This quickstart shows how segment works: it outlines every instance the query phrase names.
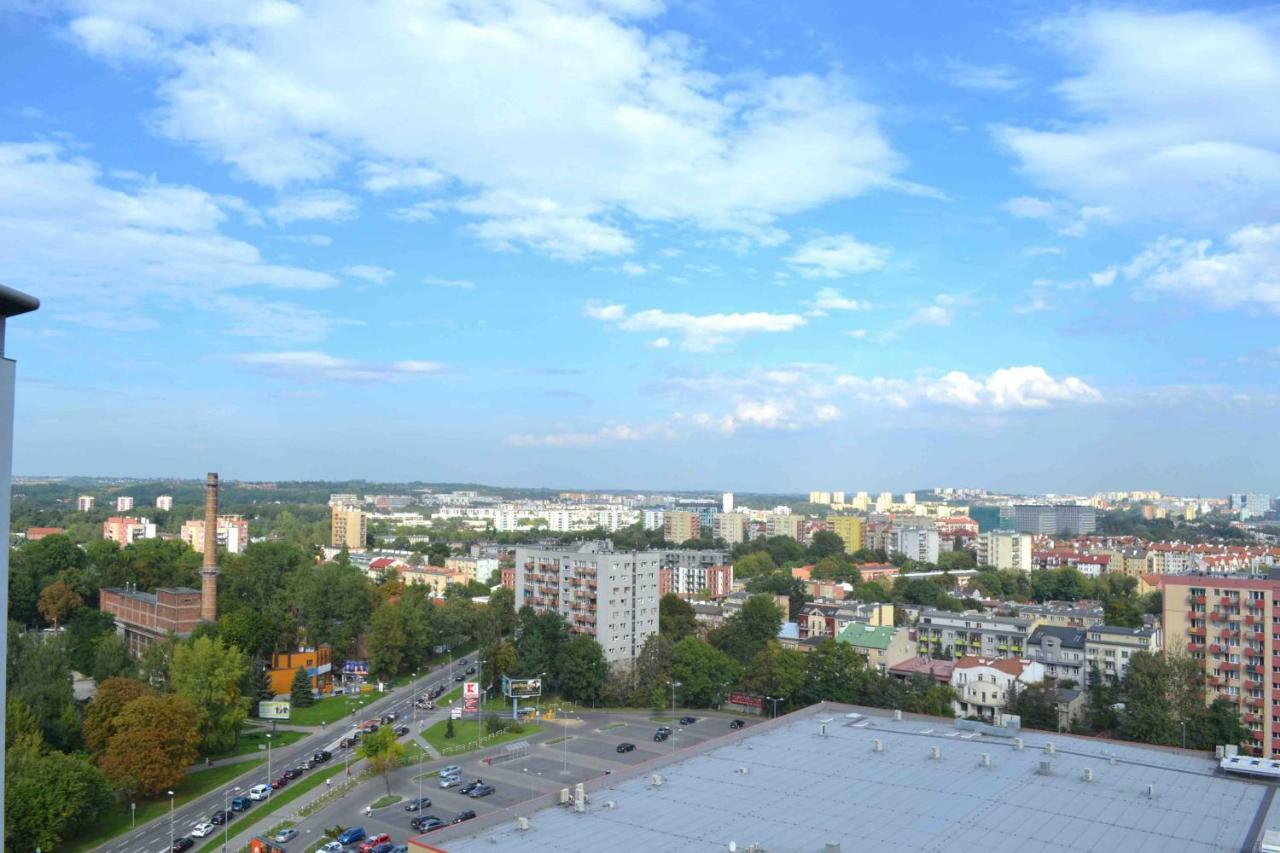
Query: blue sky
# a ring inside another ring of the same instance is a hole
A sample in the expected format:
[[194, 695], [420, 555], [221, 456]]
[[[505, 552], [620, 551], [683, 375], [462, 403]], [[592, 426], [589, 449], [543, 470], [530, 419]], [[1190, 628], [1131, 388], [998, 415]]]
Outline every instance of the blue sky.
[[88, 0], [58, 4], [0, 1], [0, 281], [42, 298], [41, 312], [12, 322], [8, 352], [20, 362], [15, 470], [24, 473], [406, 479], [586, 487], [882, 490], [948, 485], [1043, 491], [1143, 488], [1216, 495], [1232, 490], [1280, 491], [1275, 440], [1280, 362], [1280, 10], [1240, 4], [1146, 6], [931, 3], [883, 4], [552, 0], [498, 3], [206, 3]]

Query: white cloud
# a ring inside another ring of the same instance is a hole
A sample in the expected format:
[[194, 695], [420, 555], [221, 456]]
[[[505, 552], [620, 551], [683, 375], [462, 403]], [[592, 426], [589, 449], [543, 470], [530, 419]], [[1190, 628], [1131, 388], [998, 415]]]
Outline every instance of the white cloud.
[[870, 303], [845, 296], [836, 288], [826, 287], [819, 290], [813, 299], [809, 303], [811, 316], [821, 316], [830, 311], [853, 311], [866, 310], [871, 307]]
[[652, 348], [663, 349], [670, 347], [670, 339], [666, 337], [661, 337], [654, 339], [651, 343]]
[[384, 382], [409, 380], [438, 373], [443, 367], [436, 361], [404, 360], [387, 362], [365, 361], [336, 357], [320, 351], [284, 351], [240, 354], [234, 360], [272, 375], [296, 381]]
[[607, 443], [649, 440], [666, 437], [671, 438], [673, 434], [668, 424], [651, 424], [636, 426], [621, 424], [614, 424], [592, 431], [571, 431], [536, 434], [529, 433], [507, 435], [506, 442], [510, 445], [520, 447], [551, 447], [556, 448], [589, 446]]
[[948, 327], [953, 323], [958, 306], [964, 301], [950, 294], [940, 294], [935, 297], [933, 304], [919, 308], [905, 321], [905, 326], [919, 326]]
[[1215, 250], [1212, 241], [1163, 237], [1151, 244], [1122, 269], [1126, 278], [1150, 292], [1167, 294], [1197, 301], [1216, 309], [1253, 308], [1280, 314], [1280, 224], [1247, 226], [1227, 236], [1224, 248]]
[[1197, 11], [1148, 11], [1086, 7], [1086, 11], [1049, 22], [1040, 30], [1046, 42], [1062, 52], [1074, 73], [1055, 87], [1068, 110], [1068, 121], [1055, 117], [1046, 129], [1010, 125], [996, 129], [996, 140], [1017, 158], [1024, 173], [1037, 184], [1087, 207], [1105, 207], [1120, 218], [1140, 217], [1234, 228], [1274, 215], [1274, 200], [1280, 189], [1280, 116], [1275, 93], [1280, 90], [1280, 20], [1273, 13]]
[[700, 315], [651, 309], [628, 314], [625, 305], [614, 304], [608, 305], [590, 304], [584, 310], [584, 316], [604, 322], [614, 323], [622, 330], [632, 332], [673, 332], [680, 337], [681, 348], [690, 351], [708, 351], [748, 334], [789, 332], [805, 324], [805, 318], [797, 314], [776, 314], [765, 312], [752, 312]]
[[350, 265], [342, 268], [342, 273], [347, 276], [356, 278], [379, 285], [384, 284], [394, 276], [394, 271], [386, 268], [374, 265]]
[[639, 277], [647, 274], [648, 270], [644, 265], [634, 262], [629, 261], [623, 263], [620, 267], [620, 271], [625, 275], [632, 277]]
[[426, 167], [400, 164], [365, 162], [358, 167], [361, 184], [366, 190], [374, 193], [435, 188], [445, 182], [446, 177], [437, 171]]
[[889, 256], [889, 250], [884, 247], [860, 242], [851, 235], [834, 235], [814, 239], [799, 248], [785, 260], [806, 277], [836, 278], [873, 271], [883, 268]]
[[1105, 207], [1081, 207], [1063, 200], [1051, 201], [1031, 196], [1019, 196], [1008, 200], [1001, 206], [1004, 210], [1017, 218], [1043, 221], [1057, 233], [1064, 236], [1082, 237], [1094, 222], [1105, 222], [1111, 218], [1110, 210]]
[[428, 277], [423, 280], [426, 284], [433, 286], [466, 290], [474, 290], [476, 286], [473, 281], [465, 279], [449, 279], [432, 277]]
[[160, 74], [158, 128], [169, 137], [189, 142], [258, 183], [275, 187], [330, 179], [355, 162], [373, 191], [430, 185], [434, 173], [475, 195], [554, 202], [554, 211], [535, 210], [493, 227], [494, 211], [476, 211], [478, 235], [499, 245], [523, 244], [564, 257], [621, 253], [631, 246], [613, 218], [686, 223], [774, 242], [782, 238], [777, 218], [878, 189], [922, 191], [897, 177], [905, 165], [880, 128], [878, 113], [841, 74], [720, 74], [697, 43], [650, 20], [662, 11], [662, 4], [549, 0], [496, 4], [407, 4], [393, 0], [353, 4], [211, 4], [177, 14], [166, 0], [80, 0], [70, 31], [87, 51], [106, 58], [145, 61]]
[[633, 250], [635, 242], [616, 227], [592, 218], [593, 211], [586, 209], [566, 210], [552, 200], [491, 195], [463, 200], [456, 205], [461, 211], [489, 217], [471, 226], [472, 232], [497, 250], [511, 251], [523, 244], [556, 258], [573, 261], [599, 256], [626, 254]]
[[349, 220], [355, 216], [359, 206], [356, 198], [338, 190], [316, 190], [282, 197], [269, 211], [272, 218], [282, 226], [298, 221], [338, 221]]
[[1114, 283], [1118, 270], [1114, 267], [1110, 267], [1104, 270], [1090, 274], [1090, 282], [1097, 287], [1109, 287]]
[[267, 341], [277, 345], [312, 344], [322, 341], [336, 328], [343, 325], [353, 325], [354, 321], [338, 318], [324, 312], [285, 302], [251, 299], [230, 295], [217, 296], [211, 305], [224, 316], [234, 321], [226, 333], [233, 335]]
[[954, 86], [968, 90], [990, 92], [1013, 92], [1023, 87], [1026, 83], [1013, 68], [1003, 65], [981, 65], [951, 59], [945, 66], [945, 79]]
[[878, 377], [870, 378], [848, 375], [837, 377], [837, 384], [851, 393], [858, 402], [885, 404], [902, 409], [922, 404], [995, 412], [1045, 409], [1053, 406], [1099, 402], [1102, 398], [1101, 393], [1077, 377], [1055, 379], [1039, 366], [1000, 368], [985, 377], [975, 377], [961, 371], [952, 371], [940, 377], [923, 376], [907, 380]]
[[441, 200], [418, 201], [412, 205], [395, 209], [388, 215], [393, 219], [403, 222], [431, 222], [435, 220], [438, 213], [448, 208], [448, 204]]
[[223, 225], [244, 206], [240, 203], [190, 187], [130, 176], [108, 181], [96, 164], [51, 144], [0, 144], [0, 257], [4, 258], [5, 283], [40, 295], [49, 315], [77, 320], [80, 324], [117, 328], [126, 315], [132, 323], [154, 323], [152, 315], [172, 307], [203, 309], [207, 296], [223, 291], [261, 287], [284, 288], [329, 288], [339, 283], [332, 275], [299, 267], [268, 262], [255, 245], [222, 234]]

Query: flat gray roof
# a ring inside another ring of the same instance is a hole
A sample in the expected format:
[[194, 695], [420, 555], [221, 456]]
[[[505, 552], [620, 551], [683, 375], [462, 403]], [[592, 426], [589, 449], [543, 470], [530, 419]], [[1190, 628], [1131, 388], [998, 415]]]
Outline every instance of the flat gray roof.
[[[961, 731], [949, 720], [913, 717], [895, 722], [889, 712], [824, 704], [718, 738], [694, 753], [587, 784], [589, 803], [582, 815], [559, 805], [517, 807], [419, 840], [447, 851], [607, 851], [666, 850], [727, 851], [732, 841], [740, 852], [757, 843], [763, 851], [822, 851], [829, 841], [846, 850], [973, 851], [977, 853], [1024, 853], [1028, 850], [1113, 851], [1239, 851], [1280, 818], [1272, 813], [1273, 787], [1219, 774], [1215, 761], [1203, 754], [1039, 732], [1024, 732], [1025, 749], [1015, 750], [1012, 739]], [[516, 815], [528, 816], [530, 829], [518, 830]], [[1040, 773], [1040, 762], [1050, 761], [1050, 773]], [[664, 777], [660, 786], [651, 783], [652, 772]], [[1094, 781], [1083, 781], [1084, 769], [1092, 769]], [[982, 753], [990, 755], [990, 766], [979, 765]], [[931, 748], [939, 747], [941, 758], [931, 759]]]

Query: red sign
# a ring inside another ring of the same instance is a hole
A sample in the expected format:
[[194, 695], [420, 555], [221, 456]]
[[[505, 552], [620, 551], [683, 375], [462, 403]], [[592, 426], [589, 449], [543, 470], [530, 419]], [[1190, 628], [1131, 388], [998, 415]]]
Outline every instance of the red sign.
[[744, 693], [731, 693], [729, 696], [729, 703], [738, 705], [755, 708], [759, 709], [763, 707], [763, 697]]

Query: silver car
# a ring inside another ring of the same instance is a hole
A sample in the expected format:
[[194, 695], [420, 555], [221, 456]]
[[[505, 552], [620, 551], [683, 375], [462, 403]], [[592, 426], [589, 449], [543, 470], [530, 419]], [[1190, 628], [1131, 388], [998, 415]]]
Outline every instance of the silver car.
[[440, 781], [440, 788], [449, 788], [457, 786], [460, 784], [460, 776], [456, 775], [450, 776], [441, 776]]

